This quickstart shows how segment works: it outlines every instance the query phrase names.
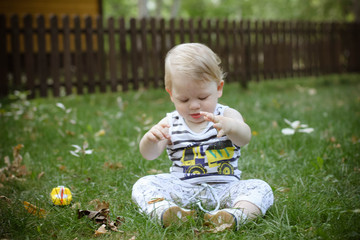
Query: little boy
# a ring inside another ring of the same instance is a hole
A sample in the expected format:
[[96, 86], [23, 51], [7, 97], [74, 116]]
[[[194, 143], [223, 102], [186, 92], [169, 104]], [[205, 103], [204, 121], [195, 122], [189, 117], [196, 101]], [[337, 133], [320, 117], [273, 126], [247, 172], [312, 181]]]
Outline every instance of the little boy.
[[251, 136], [251, 131], [249, 127], [244, 121], [241, 114], [236, 110], [218, 103], [218, 99], [222, 96], [224, 81], [224, 75], [220, 67], [220, 59], [213, 51], [203, 44], [195, 43], [189, 43], [176, 46], [168, 52], [165, 61], [165, 87], [176, 110], [168, 114], [157, 124], [150, 129], [142, 138], [139, 145], [142, 156], [149, 160], [156, 159], [165, 149], [172, 163], [170, 173], [145, 176], [138, 180], [133, 187], [132, 197], [142, 211], [158, 221], [165, 227], [177, 222], [186, 221], [190, 216], [195, 217], [196, 211], [192, 209], [196, 203], [199, 209], [205, 212], [205, 221], [213, 225], [230, 224], [236, 229], [246, 221], [266, 213], [267, 209], [273, 204], [273, 194], [269, 185], [263, 181], [255, 179], [247, 180], [240, 180], [241, 172], [238, 168], [238, 159], [240, 155], [240, 148], [249, 143]]

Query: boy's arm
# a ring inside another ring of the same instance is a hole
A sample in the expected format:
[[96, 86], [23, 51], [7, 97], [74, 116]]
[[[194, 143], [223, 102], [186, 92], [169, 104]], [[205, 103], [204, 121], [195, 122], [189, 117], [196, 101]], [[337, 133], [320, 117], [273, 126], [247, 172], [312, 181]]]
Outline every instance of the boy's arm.
[[231, 108], [227, 108], [224, 112], [224, 116], [215, 116], [214, 114], [205, 112], [201, 112], [205, 119], [205, 120], [210, 121], [214, 123], [214, 127], [218, 130], [218, 138], [226, 134], [234, 144], [238, 146], [243, 146], [249, 143], [251, 136], [251, 130], [249, 126], [245, 123], [240, 113], [236, 110]]
[[170, 143], [169, 127], [170, 127], [168, 123], [167, 118], [164, 118], [157, 124], [152, 127], [142, 138], [139, 145], [140, 152], [145, 159], [150, 160], [156, 159], [164, 150], [166, 147], [166, 145]]

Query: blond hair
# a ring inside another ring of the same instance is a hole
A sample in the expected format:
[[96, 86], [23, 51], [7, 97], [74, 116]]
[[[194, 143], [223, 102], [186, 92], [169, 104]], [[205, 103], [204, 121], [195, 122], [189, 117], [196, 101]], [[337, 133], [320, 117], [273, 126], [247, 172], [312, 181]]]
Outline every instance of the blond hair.
[[175, 46], [167, 53], [165, 60], [165, 87], [171, 91], [172, 85], [172, 76], [175, 74], [181, 74], [185, 76], [195, 80], [208, 81], [213, 81], [218, 84], [224, 79], [224, 74], [220, 66], [221, 62], [220, 58], [208, 47], [206, 45], [198, 43], [186, 43]]

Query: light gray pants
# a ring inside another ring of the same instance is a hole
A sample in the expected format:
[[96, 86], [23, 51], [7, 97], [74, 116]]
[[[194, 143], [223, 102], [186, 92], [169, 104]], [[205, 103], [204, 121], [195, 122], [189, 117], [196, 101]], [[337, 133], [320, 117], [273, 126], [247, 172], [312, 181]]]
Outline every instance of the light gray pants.
[[[159, 208], [164, 209], [167, 207], [176, 205], [185, 208], [191, 208], [196, 203], [200, 202], [206, 211], [211, 211], [219, 204], [220, 208], [232, 208], [238, 202], [244, 200], [253, 203], [261, 210], [263, 215], [273, 203], [274, 199], [271, 187], [265, 182], [261, 180], [255, 179], [234, 181], [230, 183], [226, 183], [206, 185], [191, 184], [183, 181], [171, 174], [159, 174], [157, 175], [149, 175], [141, 178], [133, 185], [132, 197], [133, 201], [139, 206], [141, 211], [148, 215], [153, 216], [154, 210]], [[162, 201], [155, 201], [157, 199]]]

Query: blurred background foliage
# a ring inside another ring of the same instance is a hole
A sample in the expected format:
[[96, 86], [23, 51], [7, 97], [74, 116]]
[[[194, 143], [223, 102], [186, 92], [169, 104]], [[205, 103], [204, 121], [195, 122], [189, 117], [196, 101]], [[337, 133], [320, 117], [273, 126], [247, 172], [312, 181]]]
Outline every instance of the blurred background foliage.
[[322, 21], [338, 21], [347, 22], [360, 21], [360, 0], [194, 0], [120, 0], [103, 0], [103, 13], [105, 17], [124, 17], [128, 18], [135, 17], [148, 17], [175, 18], [225, 18], [238, 20], [242, 19], [259, 20], [299, 20]]

